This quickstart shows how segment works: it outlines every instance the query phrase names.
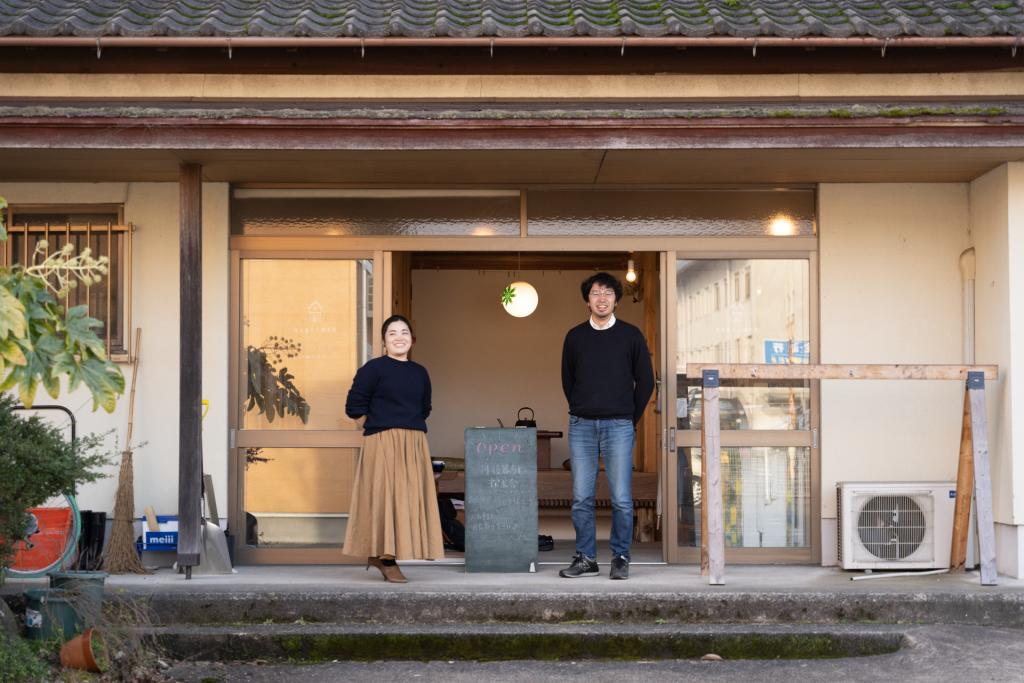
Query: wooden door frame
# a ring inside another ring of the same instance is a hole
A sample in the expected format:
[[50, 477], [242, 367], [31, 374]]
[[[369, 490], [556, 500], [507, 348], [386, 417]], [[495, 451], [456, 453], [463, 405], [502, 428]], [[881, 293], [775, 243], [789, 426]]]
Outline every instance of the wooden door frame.
[[296, 250], [277, 248], [240, 248], [233, 240], [230, 251], [229, 352], [229, 441], [228, 483], [229, 499], [229, 527], [235, 532], [235, 564], [335, 564], [345, 561], [338, 547], [284, 548], [249, 547], [245, 543], [245, 465], [245, 449], [252, 446], [314, 448], [360, 448], [362, 441], [361, 430], [239, 430], [242, 417], [241, 398], [245, 391], [245, 377], [242, 372], [242, 351], [240, 347], [242, 337], [241, 276], [242, 261], [247, 259], [264, 260], [297, 260], [301, 259], [340, 260], [367, 259], [374, 264], [373, 282], [375, 292], [381, 292], [373, 301], [372, 348], [380, 348], [379, 324], [390, 312], [390, 285], [387, 272], [390, 262], [383, 251], [362, 251], [336, 248], [332, 250]]

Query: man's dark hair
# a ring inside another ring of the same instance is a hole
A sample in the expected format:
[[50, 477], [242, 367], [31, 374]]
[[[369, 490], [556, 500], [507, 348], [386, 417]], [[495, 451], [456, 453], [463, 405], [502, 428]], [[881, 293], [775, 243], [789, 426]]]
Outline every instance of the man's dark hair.
[[582, 282], [581, 287], [582, 298], [585, 302], [589, 300], [589, 294], [594, 284], [598, 284], [609, 288], [613, 290], [615, 294], [615, 301], [619, 302], [623, 295], [623, 288], [619, 280], [612, 275], [606, 272], [599, 272], [589, 277]]

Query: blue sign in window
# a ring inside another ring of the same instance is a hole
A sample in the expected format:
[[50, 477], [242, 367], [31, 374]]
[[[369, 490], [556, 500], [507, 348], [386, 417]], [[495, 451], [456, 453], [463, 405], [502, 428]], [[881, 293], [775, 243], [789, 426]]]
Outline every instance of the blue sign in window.
[[810, 356], [810, 346], [808, 340], [798, 340], [791, 343], [789, 340], [764, 340], [764, 350], [765, 364], [808, 364]]

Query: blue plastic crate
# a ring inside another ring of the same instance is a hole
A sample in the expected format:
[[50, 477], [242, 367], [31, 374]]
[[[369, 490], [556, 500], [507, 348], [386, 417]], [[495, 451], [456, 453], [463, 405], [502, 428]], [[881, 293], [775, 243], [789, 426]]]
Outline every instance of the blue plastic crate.
[[[160, 527], [160, 531], [150, 531], [144, 528], [140, 550], [147, 551], [176, 551], [178, 540], [178, 519], [176, 515], [157, 515], [157, 521]], [[144, 524], [145, 526], [145, 518], [141, 518]]]

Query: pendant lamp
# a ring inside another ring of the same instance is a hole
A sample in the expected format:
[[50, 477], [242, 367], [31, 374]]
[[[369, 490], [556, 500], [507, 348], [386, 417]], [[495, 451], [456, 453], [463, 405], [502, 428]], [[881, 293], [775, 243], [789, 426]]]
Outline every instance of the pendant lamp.
[[526, 281], [516, 281], [508, 285], [503, 291], [501, 297], [501, 302], [506, 312], [515, 317], [521, 318], [529, 316], [536, 310], [539, 300], [538, 294], [535, 288]]

